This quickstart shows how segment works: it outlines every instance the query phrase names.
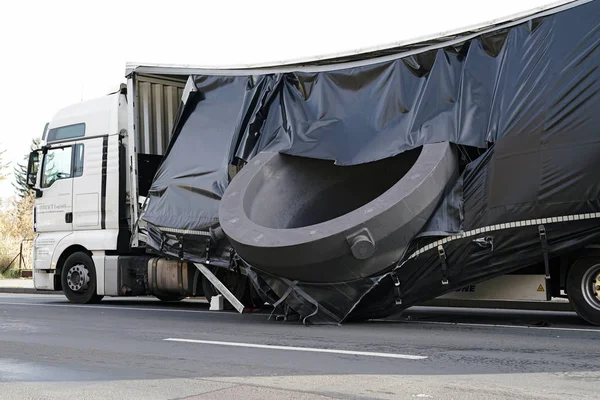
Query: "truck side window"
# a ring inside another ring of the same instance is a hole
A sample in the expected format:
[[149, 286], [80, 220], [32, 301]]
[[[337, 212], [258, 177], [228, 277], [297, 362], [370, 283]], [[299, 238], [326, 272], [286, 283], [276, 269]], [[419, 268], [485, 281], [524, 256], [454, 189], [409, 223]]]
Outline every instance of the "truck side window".
[[72, 146], [50, 149], [44, 157], [41, 183], [41, 187], [44, 188], [51, 186], [56, 181], [60, 179], [66, 179], [71, 177], [72, 157]]
[[78, 177], [83, 175], [84, 161], [84, 145], [82, 144], [78, 144], [76, 145], [75, 146], [74, 158], [73, 169], [73, 175], [74, 177]]
[[47, 136], [47, 142], [49, 143], [53, 141], [63, 140], [67, 139], [71, 139], [85, 136], [85, 123], [71, 125], [55, 128], [49, 129]]

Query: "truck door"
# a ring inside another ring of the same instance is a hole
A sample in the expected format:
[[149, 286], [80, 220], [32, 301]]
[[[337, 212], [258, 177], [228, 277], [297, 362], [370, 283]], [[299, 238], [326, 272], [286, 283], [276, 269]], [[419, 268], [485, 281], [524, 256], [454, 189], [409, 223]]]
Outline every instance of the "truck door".
[[37, 232], [68, 231], [72, 230], [72, 224], [73, 216], [72, 212], [73, 176], [73, 145], [65, 145], [47, 149], [43, 157], [40, 184], [40, 190], [37, 196], [35, 218]]
[[86, 230], [101, 229], [101, 193], [103, 174], [103, 167], [102, 163], [104, 147], [103, 144], [104, 138], [93, 138], [93, 139], [77, 142], [74, 146], [74, 160], [73, 201], [73, 230]]

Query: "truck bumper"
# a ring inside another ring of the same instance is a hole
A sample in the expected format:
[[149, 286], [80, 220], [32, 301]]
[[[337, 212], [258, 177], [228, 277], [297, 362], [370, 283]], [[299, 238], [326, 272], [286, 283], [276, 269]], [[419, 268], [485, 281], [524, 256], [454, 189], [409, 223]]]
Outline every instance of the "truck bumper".
[[54, 280], [55, 272], [54, 270], [46, 271], [48, 270], [34, 270], [33, 276], [34, 284], [34, 288], [37, 290], [55, 290]]
[[54, 277], [56, 272], [55, 268], [52, 264], [52, 256], [57, 240], [50, 235], [40, 234], [34, 239], [32, 256], [33, 264], [33, 276], [34, 288], [38, 290], [55, 290], [55, 281]]

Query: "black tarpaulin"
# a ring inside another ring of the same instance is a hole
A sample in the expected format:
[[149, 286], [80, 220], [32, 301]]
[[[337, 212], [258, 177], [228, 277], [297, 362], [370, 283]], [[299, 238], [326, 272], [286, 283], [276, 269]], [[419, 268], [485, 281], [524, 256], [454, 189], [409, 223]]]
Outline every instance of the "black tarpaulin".
[[[463, 172], [415, 243], [415, 248], [428, 236], [455, 234], [494, 224], [600, 211], [600, 185], [597, 175], [600, 162], [600, 2], [595, 1], [476, 37], [465, 42], [404, 58], [361, 67], [315, 73], [300, 72], [243, 77], [192, 77], [198, 90], [180, 123], [151, 189], [149, 207], [144, 217], [154, 238], [150, 245], [156, 248], [161, 234], [155, 228], [203, 229], [217, 222], [218, 201], [229, 180], [228, 165], [242, 166], [261, 151], [277, 151], [297, 156], [333, 160], [340, 165], [352, 165], [383, 159], [426, 144], [447, 141], [458, 145], [462, 152]], [[449, 262], [464, 265], [454, 270], [447, 285], [440, 286], [439, 269], [434, 255], [426, 254], [407, 261], [393, 273], [401, 278], [403, 289], [395, 292], [385, 284], [392, 275], [317, 289], [308, 284], [294, 283], [305, 295], [291, 296], [289, 301], [307, 315], [308, 296], [326, 312], [318, 318], [340, 322], [352, 311], [365, 315], [384, 314], [419, 301], [448, 292], [470, 282], [480, 281], [516, 269], [539, 257], [535, 230], [522, 228], [495, 234], [494, 251], [482, 258], [481, 249], [471, 244], [473, 238], [453, 241]], [[581, 246], [588, 240], [597, 238], [597, 223], [574, 221], [548, 232], [552, 250], [564, 252]], [[289, 287], [281, 277], [272, 277], [256, 272], [281, 297]], [[377, 312], [359, 300], [368, 293], [370, 305], [383, 301]], [[201, 258], [191, 247], [187, 249], [186, 256]], [[404, 298], [401, 306], [383, 299]], [[343, 301], [332, 293], [343, 293]], [[511, 254], [511, 245], [520, 249]]]
[[184, 107], [179, 125], [177, 125], [163, 162], [158, 169], [149, 193], [150, 200], [148, 212], [143, 217], [146, 222], [155, 226], [191, 230], [205, 229], [217, 223], [218, 202], [227, 185], [227, 153], [234, 136], [234, 131], [244, 98], [247, 81], [246, 77], [197, 77], [194, 81], [194, 89]]

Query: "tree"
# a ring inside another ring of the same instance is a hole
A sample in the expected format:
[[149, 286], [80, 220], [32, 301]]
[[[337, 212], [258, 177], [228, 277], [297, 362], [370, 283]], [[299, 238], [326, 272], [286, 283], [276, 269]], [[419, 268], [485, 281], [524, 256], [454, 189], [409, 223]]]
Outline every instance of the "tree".
[[6, 177], [6, 175], [4, 171], [8, 166], [8, 165], [3, 159], [5, 152], [5, 150], [1, 150], [3, 151], [0, 151], [0, 181], [5, 179]]
[[[27, 170], [29, 157], [29, 153], [27, 153], [24, 158], [24, 163], [17, 163], [17, 165], [13, 170], [15, 178], [15, 182], [13, 182], [13, 186], [19, 198], [23, 198], [27, 196], [31, 191], [31, 190], [27, 184]], [[39, 138], [33, 138], [30, 147], [30, 151], [40, 148], [41, 139]]]

